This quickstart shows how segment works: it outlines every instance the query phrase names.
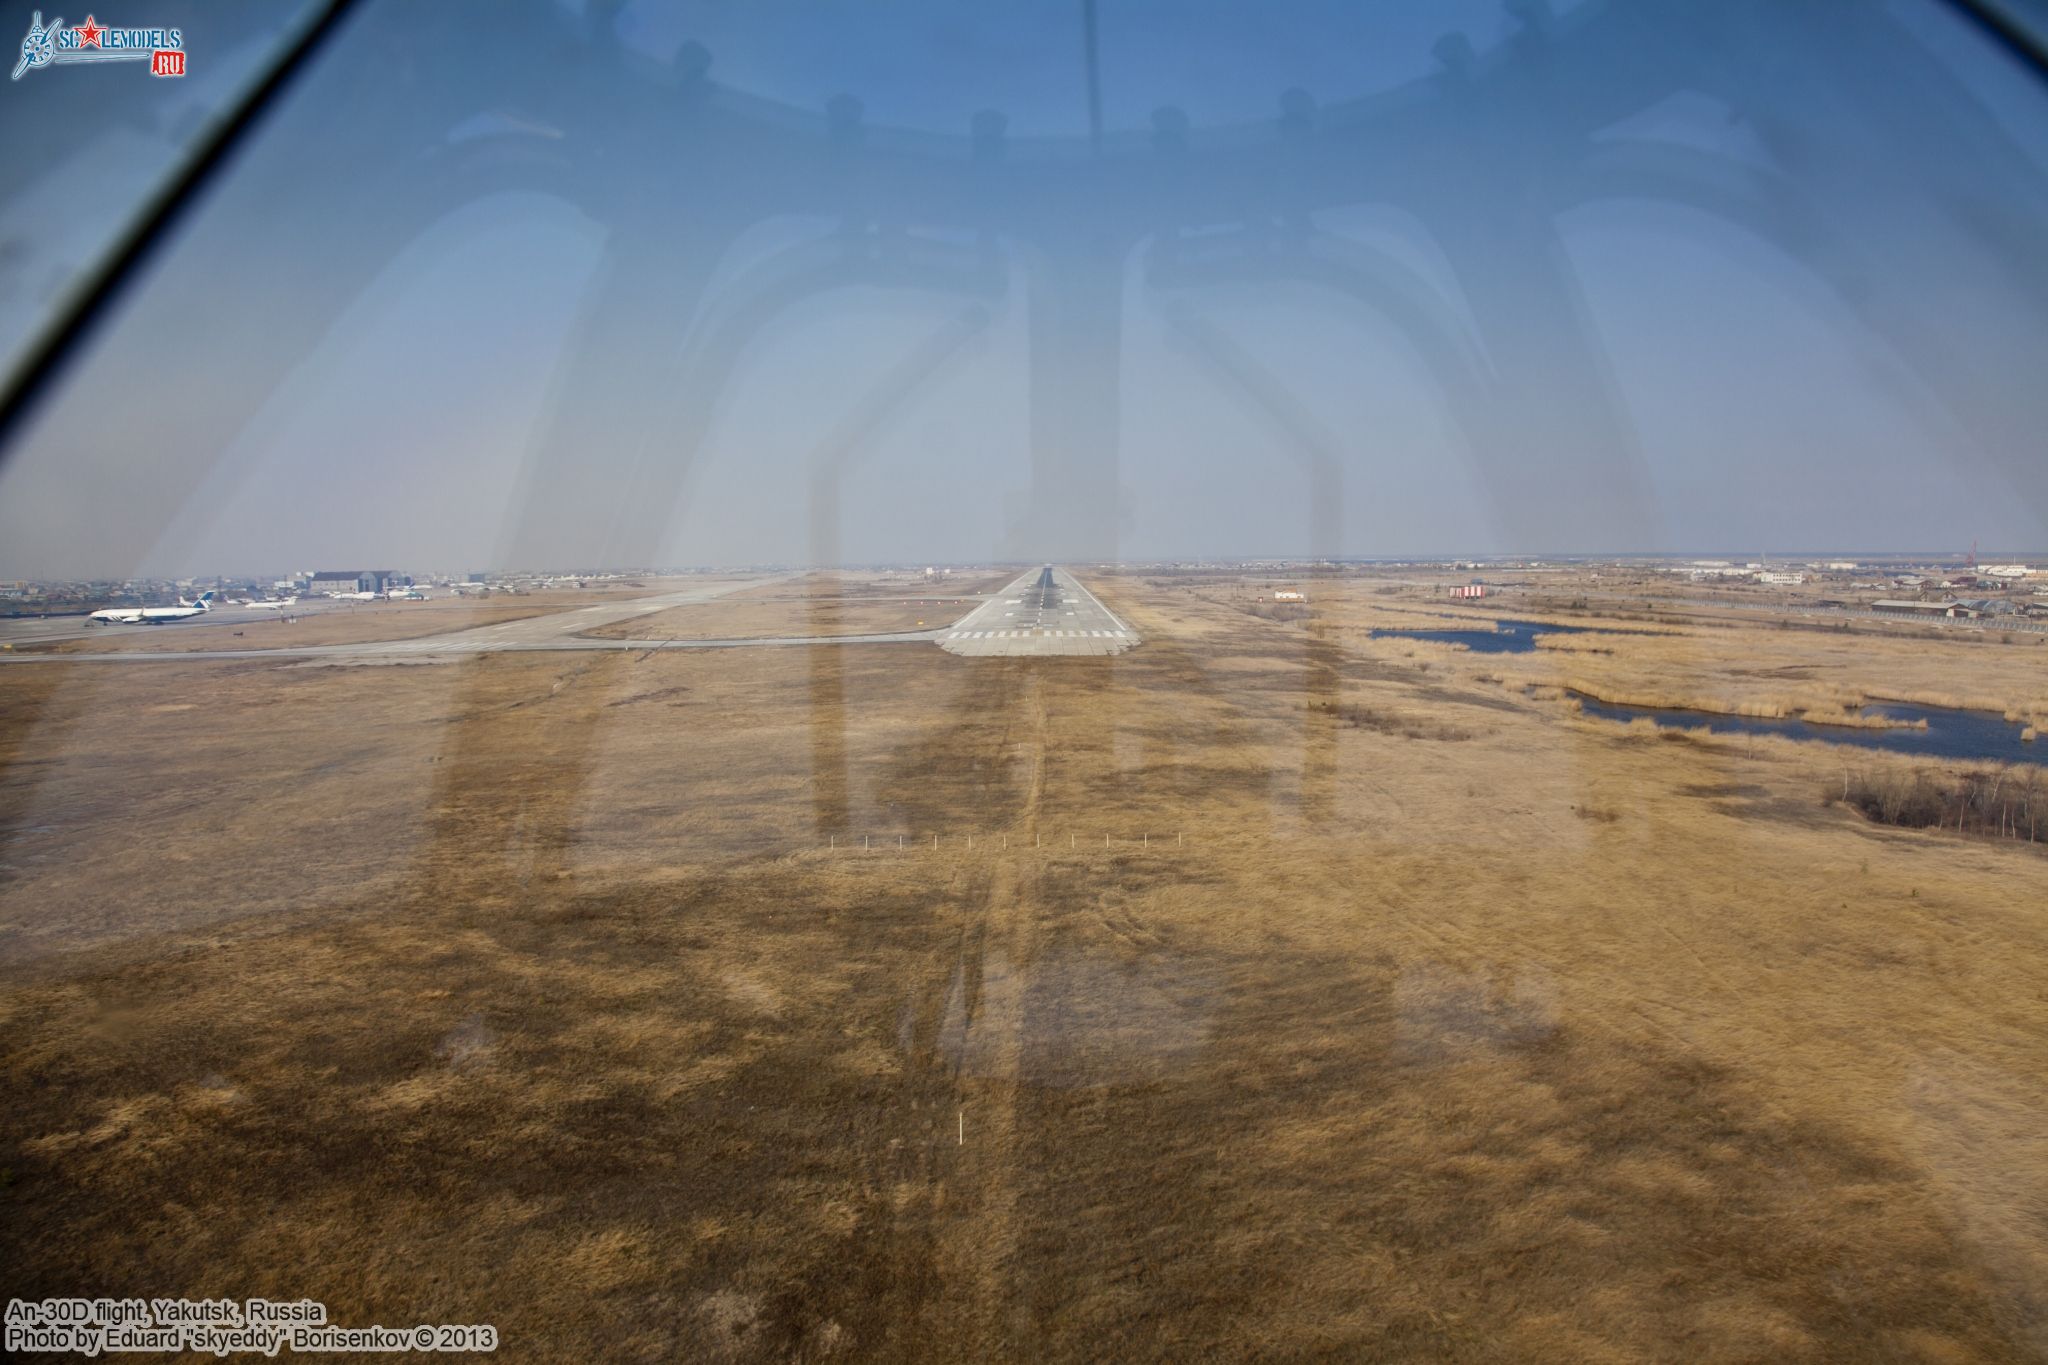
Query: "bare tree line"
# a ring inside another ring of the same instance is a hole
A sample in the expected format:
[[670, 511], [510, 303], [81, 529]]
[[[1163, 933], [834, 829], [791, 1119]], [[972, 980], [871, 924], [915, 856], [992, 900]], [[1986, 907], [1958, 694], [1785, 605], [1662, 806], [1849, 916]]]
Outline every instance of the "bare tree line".
[[1840, 798], [1875, 822], [1909, 828], [1933, 828], [2037, 842], [2048, 825], [2048, 789], [2036, 764], [2020, 764], [1942, 774], [1919, 771], [1908, 773], [1892, 770], [1844, 772]]

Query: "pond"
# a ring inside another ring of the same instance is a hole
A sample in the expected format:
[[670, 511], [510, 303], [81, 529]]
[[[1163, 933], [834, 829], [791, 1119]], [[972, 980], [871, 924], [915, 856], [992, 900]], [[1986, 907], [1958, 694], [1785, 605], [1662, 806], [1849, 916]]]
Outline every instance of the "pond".
[[1533, 621], [1502, 619], [1496, 623], [1497, 629], [1470, 628], [1452, 629], [1372, 629], [1368, 638], [1414, 639], [1461, 645], [1476, 653], [1524, 653], [1534, 651], [1538, 634], [1569, 634], [1600, 633], [1586, 627], [1562, 626]]
[[1684, 729], [1705, 728], [1715, 733], [1775, 734], [1803, 740], [1817, 740], [1935, 758], [2048, 764], [2048, 744], [2021, 740], [2023, 728], [1994, 713], [1894, 703], [1874, 704], [1863, 708], [1863, 713], [1909, 723], [1925, 719], [1927, 728], [1864, 728], [1819, 724], [1796, 718], [1760, 718], [1690, 710], [1652, 708], [1609, 703], [1575, 693], [1586, 715], [1624, 722], [1647, 716], [1660, 726]]

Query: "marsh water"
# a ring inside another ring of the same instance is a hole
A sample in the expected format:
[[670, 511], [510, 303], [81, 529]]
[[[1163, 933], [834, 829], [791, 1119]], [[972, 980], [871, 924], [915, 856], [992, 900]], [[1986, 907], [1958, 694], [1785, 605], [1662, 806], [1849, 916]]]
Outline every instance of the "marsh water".
[[[1715, 733], [1772, 734], [1938, 758], [2048, 763], [2048, 745], [2022, 740], [2022, 728], [1994, 713], [1896, 703], [1873, 704], [1862, 709], [1865, 716], [1883, 716], [1906, 724], [1883, 729], [1818, 724], [1797, 718], [1761, 718], [1700, 711], [1621, 705], [1574, 693], [1587, 715], [1624, 722], [1647, 716], [1661, 726], [1686, 729], [1705, 728]], [[1924, 730], [1911, 723], [1926, 720]]]
[[1597, 633], [1585, 627], [1563, 626], [1524, 620], [1500, 619], [1493, 630], [1481, 628], [1437, 629], [1374, 629], [1369, 632], [1369, 638], [1405, 638], [1461, 645], [1476, 653], [1524, 653], [1534, 651], [1538, 634], [1574, 634]]

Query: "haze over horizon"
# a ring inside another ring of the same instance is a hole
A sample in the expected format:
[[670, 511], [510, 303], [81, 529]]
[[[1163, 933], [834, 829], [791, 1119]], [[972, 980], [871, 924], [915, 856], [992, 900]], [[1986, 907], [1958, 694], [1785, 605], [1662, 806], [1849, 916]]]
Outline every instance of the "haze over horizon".
[[[362, 556], [273, 565], [234, 565], [169, 572], [20, 576], [27, 581], [83, 582], [154, 579], [166, 581], [247, 580], [258, 581], [332, 568], [387, 568], [408, 574], [457, 576], [465, 573], [577, 575], [758, 570], [829, 572], [1007, 569], [1043, 562], [1084, 569], [1096, 565], [1122, 568], [1162, 563], [1221, 563], [1276, 564], [1316, 562], [1311, 555], [1276, 552], [1201, 554], [1066, 561], [985, 557], [953, 561], [915, 558], [827, 563], [798, 560], [772, 560], [701, 563], [686, 562], [456, 565], [398, 557]], [[1603, 550], [1580, 552], [1442, 550], [1383, 556], [1343, 556], [1323, 563], [1363, 566], [1413, 564], [1598, 563], [1720, 561], [1731, 564], [1798, 565], [1820, 560], [1854, 561], [1867, 566], [1902, 564], [1958, 569], [2009, 562], [2039, 564], [2048, 558], [2048, 548], [1979, 546], [1974, 562], [1965, 550], [1799, 548], [1762, 552], [1713, 547], [1650, 552]]]
[[[378, 564], [441, 569], [1618, 554], [1940, 553], [2048, 545], [2048, 394], [2027, 362], [2048, 344], [2048, 146], [2041, 90], [1986, 36], [1921, 0], [1855, 7], [1556, 4], [1542, 25], [1474, 0], [1372, 15], [1308, 0], [1259, 25], [1231, 6], [1100, 5], [1101, 152], [1090, 152], [1087, 69], [1079, 10], [1011, 6], [967, 16], [926, 0], [783, 39], [782, 9], [706, 4], [530, 7], [474, 17], [364, 5], [208, 194], [0, 466], [0, 577], [121, 578]], [[55, 71], [11, 89], [23, 144], [51, 146], [77, 124], [77, 71]]]

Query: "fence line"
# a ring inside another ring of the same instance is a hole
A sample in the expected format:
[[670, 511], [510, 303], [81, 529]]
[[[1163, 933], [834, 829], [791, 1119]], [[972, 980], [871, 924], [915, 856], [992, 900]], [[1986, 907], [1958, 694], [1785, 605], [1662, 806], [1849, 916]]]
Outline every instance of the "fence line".
[[[828, 851], [873, 851], [878, 847], [888, 852], [888, 834], [880, 836], [880, 845], [873, 834], [858, 835], [858, 843], [850, 833], [846, 845], [839, 844], [838, 835], [828, 835]], [[1136, 835], [1121, 838], [1106, 833], [1102, 837], [1102, 848], [1129, 847], [1150, 850], [1150, 832], [1142, 831]], [[895, 850], [908, 851], [914, 847], [940, 851], [945, 847], [943, 835], [933, 832], [928, 846], [920, 835], [912, 844], [908, 833], [896, 833]], [[1161, 847], [1186, 847], [1184, 832], [1174, 831], [1169, 846], [1163, 834]], [[971, 852], [975, 847], [975, 834], [952, 835], [955, 840], [964, 840], [965, 848]], [[998, 851], [1009, 851], [1008, 834], [996, 835]], [[1078, 833], [1069, 831], [1069, 851], [1079, 851]], [[1033, 849], [1045, 848], [1044, 835], [1034, 837]], [[989, 849], [989, 836], [982, 835], [983, 849]]]

